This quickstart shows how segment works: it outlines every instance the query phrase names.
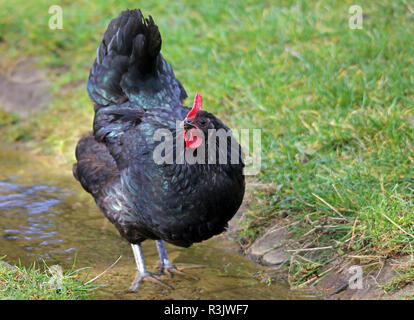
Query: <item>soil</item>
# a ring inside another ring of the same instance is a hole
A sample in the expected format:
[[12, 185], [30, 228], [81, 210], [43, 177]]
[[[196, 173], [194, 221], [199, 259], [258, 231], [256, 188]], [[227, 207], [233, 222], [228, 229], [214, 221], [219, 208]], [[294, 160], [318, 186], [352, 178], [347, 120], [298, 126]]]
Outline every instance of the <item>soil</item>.
[[47, 106], [51, 99], [51, 94], [49, 90], [49, 82], [47, 78], [46, 71], [35, 67], [35, 62], [31, 60], [18, 60], [11, 63], [3, 63], [0, 66], [0, 108], [7, 112], [15, 113], [25, 118], [36, 112], [42, 111]]
[[[414, 295], [414, 283], [410, 283], [406, 284], [402, 282], [402, 286], [387, 293], [383, 288], [385, 284], [389, 283], [394, 280], [398, 279], [398, 275], [397, 271], [405, 267], [406, 269], [414, 267], [414, 256], [402, 256], [383, 260], [381, 256], [368, 262], [358, 259], [351, 259], [345, 256], [340, 256], [320, 271], [320, 279], [312, 282], [308, 287], [314, 292], [315, 296], [319, 296], [327, 300], [378, 300], [401, 299], [413, 299]], [[241, 253], [247, 256], [252, 260], [262, 265], [275, 267], [287, 271], [292, 255], [299, 249], [296, 242], [288, 236], [288, 225], [280, 218], [280, 222], [270, 227], [258, 238], [246, 248], [241, 248]], [[244, 208], [242, 207], [234, 219], [230, 222], [230, 233], [235, 234], [242, 226]], [[356, 275], [357, 270], [361, 275], [359, 284], [351, 281]], [[251, 190], [248, 184], [247, 189], [246, 202], [249, 203], [249, 190]]]
[[346, 262], [339, 258], [326, 268], [338, 267], [333, 272], [329, 274], [316, 285], [314, 289], [323, 294], [325, 299], [336, 300], [374, 300], [407, 299], [412, 299], [414, 294], [414, 284], [408, 284], [401, 288], [387, 292], [382, 288], [384, 284], [389, 283], [393, 280], [397, 279], [398, 274], [394, 271], [404, 265], [412, 266], [414, 262], [413, 257], [406, 256], [376, 262], [377, 267], [369, 271], [362, 271], [361, 285], [359, 286], [352, 282], [352, 277], [355, 273], [355, 266], [351, 261]]

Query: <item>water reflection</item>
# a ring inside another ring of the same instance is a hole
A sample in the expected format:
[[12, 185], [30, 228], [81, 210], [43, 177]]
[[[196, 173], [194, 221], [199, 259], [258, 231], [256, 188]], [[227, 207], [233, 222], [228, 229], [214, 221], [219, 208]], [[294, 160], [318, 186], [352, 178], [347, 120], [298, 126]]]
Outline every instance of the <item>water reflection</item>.
[[60, 212], [57, 206], [64, 198], [64, 191], [55, 186], [45, 185], [34, 185], [24, 186], [6, 181], [0, 181], [0, 237], [8, 242], [3, 244], [2, 247], [13, 247], [21, 244], [27, 252], [26, 256], [30, 257], [35, 255], [32, 251], [40, 247], [44, 247], [39, 257], [44, 258], [49, 258], [51, 253], [65, 252], [69, 252], [75, 249], [70, 247], [57, 250], [52, 246], [59, 243], [64, 246], [63, 239], [59, 238], [55, 218]]

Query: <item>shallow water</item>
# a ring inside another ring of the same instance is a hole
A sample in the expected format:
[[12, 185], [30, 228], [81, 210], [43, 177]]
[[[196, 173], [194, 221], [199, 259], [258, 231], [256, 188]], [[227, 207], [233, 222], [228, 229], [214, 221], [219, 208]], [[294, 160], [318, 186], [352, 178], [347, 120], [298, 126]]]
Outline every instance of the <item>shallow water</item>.
[[[285, 281], [276, 279], [268, 286], [262, 279], [271, 273], [276, 278], [274, 270], [259, 265], [240, 255], [237, 251], [238, 247], [225, 236], [219, 236], [187, 249], [173, 246], [167, 244], [167, 250], [173, 263], [177, 265], [195, 264], [204, 266], [204, 268], [186, 270], [187, 273], [198, 276], [201, 280], [194, 280], [176, 276], [172, 279], [165, 279], [165, 282], [173, 286], [174, 290], [166, 289], [148, 282], [142, 284], [137, 292], [131, 293], [128, 289], [136, 274], [135, 264], [129, 243], [122, 239], [109, 221], [104, 218], [89, 195], [84, 192], [72, 176], [70, 168], [66, 167], [58, 168], [51, 158], [37, 157], [11, 146], [0, 145], [0, 256], [7, 255], [5, 259], [10, 263], [21, 263], [28, 266], [35, 261], [44, 260], [50, 266], [58, 263], [65, 270], [69, 270], [76, 260], [75, 268], [91, 267], [80, 272], [89, 280], [98, 275], [111, 265], [121, 256], [120, 261], [111, 269], [97, 279], [95, 283], [106, 285], [93, 292], [92, 298], [101, 299], [286, 299], [307, 298], [305, 294], [289, 290]], [[147, 268], [151, 271], [156, 271], [158, 264], [158, 256], [154, 241], [147, 241], [142, 244]]]

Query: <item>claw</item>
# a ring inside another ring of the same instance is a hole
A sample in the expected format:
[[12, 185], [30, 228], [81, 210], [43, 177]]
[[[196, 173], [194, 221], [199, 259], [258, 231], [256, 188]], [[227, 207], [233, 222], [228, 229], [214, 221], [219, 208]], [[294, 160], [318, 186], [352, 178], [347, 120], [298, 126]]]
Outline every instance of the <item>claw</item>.
[[159, 285], [165, 287], [163, 288], [173, 289], [173, 287], [169, 285], [166, 284], [149, 273], [148, 272], [146, 273], [138, 273], [138, 274], [135, 279], [131, 285], [130, 290], [134, 292], [137, 290], [141, 282], [146, 281], [150, 281], [155, 283]]
[[156, 273], [159, 275], [166, 274], [171, 278], [176, 274], [177, 274], [197, 280], [199, 280], [199, 278], [190, 274], [189, 274], [182, 272], [182, 270], [192, 268], [201, 268], [205, 266], [197, 265], [188, 265], [180, 266], [178, 267], [173, 265], [168, 258], [167, 252], [165, 246], [164, 241], [160, 240], [157, 240], [156, 242], [159, 255], [159, 259], [161, 264], [160, 271]]
[[199, 280], [199, 278], [193, 275], [183, 272], [182, 270], [193, 268], [203, 268], [206, 266], [198, 265], [190, 265], [180, 266], [180, 267], [172, 265], [173, 266], [166, 267], [168, 266], [162, 266], [157, 274], [165, 274], [169, 276], [171, 278], [173, 278], [174, 274], [177, 274], [182, 276], [191, 278], [195, 280]]

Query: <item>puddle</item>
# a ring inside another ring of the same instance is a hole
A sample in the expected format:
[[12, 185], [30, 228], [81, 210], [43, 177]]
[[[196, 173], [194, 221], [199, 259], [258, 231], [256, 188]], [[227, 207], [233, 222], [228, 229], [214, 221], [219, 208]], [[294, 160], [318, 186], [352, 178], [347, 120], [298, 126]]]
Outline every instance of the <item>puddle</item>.
[[[240, 255], [236, 245], [223, 236], [219, 236], [186, 249], [167, 244], [167, 250], [173, 263], [177, 265], [195, 264], [206, 266], [199, 269], [189, 269], [185, 271], [199, 277], [199, 281], [176, 276], [166, 282], [176, 288], [172, 290], [162, 288], [149, 282], [144, 282], [136, 293], [130, 293], [128, 289], [136, 274], [136, 268], [130, 244], [122, 239], [109, 221], [104, 218], [89, 195], [85, 193], [71, 175], [71, 167], [57, 168], [51, 159], [36, 157], [23, 151], [0, 144], [0, 256], [7, 255], [6, 260], [10, 263], [21, 263], [28, 266], [35, 261], [43, 259], [50, 266], [58, 263], [65, 270], [70, 269], [76, 260], [76, 268], [90, 267], [88, 280], [100, 274], [122, 256], [121, 260], [110, 270], [100, 277], [95, 283], [106, 285], [93, 292], [91, 297], [95, 299], [283, 299], [312, 298], [289, 289], [285, 282], [276, 280], [269, 285], [261, 281], [257, 274], [268, 274], [270, 269], [259, 265]], [[151, 271], [156, 271], [158, 266], [158, 255], [154, 241], [144, 241], [143, 250], [147, 268]], [[86, 275], [87, 270], [80, 272]]]

